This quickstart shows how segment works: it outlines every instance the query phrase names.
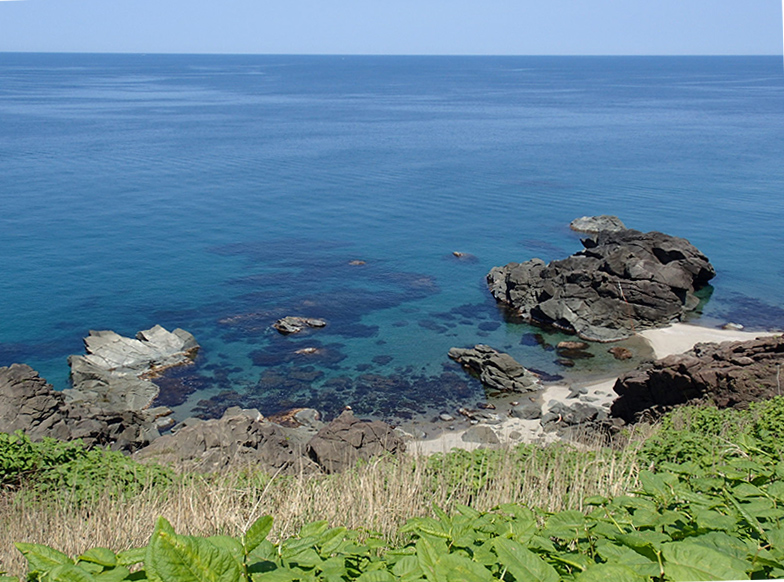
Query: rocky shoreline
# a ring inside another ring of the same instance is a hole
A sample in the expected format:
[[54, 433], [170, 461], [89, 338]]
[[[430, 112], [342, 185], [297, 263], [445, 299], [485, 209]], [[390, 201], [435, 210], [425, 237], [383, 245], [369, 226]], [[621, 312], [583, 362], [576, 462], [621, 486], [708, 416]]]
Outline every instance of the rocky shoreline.
[[[201, 471], [214, 471], [238, 464], [253, 464], [275, 473], [339, 472], [362, 458], [411, 450], [417, 453], [445, 452], [451, 449], [608, 436], [627, 423], [656, 418], [676, 405], [691, 403], [743, 407], [756, 400], [781, 394], [784, 337], [763, 337], [736, 329], [714, 330], [677, 323], [700, 303], [696, 293], [716, 274], [710, 262], [688, 241], [660, 233], [643, 233], [626, 228], [617, 217], [604, 216], [575, 219], [571, 228], [590, 235], [582, 241], [585, 249], [565, 259], [547, 264], [537, 259], [493, 268], [487, 276], [488, 288], [496, 300], [530, 323], [564, 330], [592, 342], [615, 341], [633, 336], [647, 342], [657, 357], [618, 377], [571, 385], [551, 382], [489, 345], [451, 348], [448, 355], [482, 384], [490, 400], [442, 412], [436, 419], [411, 421], [396, 428], [379, 421], [361, 421], [348, 409], [329, 424], [322, 423], [318, 411], [304, 408], [266, 419], [258, 410], [230, 407], [220, 419], [205, 420], [189, 418], [175, 425], [170, 408], [155, 403], [172, 399], [153, 380], [167, 370], [192, 364], [200, 347], [191, 333], [157, 326], [127, 338], [110, 331], [91, 331], [84, 340], [85, 354], [69, 357], [72, 388], [58, 393], [30, 367], [18, 364], [0, 370], [0, 432], [23, 431], [33, 438], [82, 439], [87, 446], [106, 446], [132, 454], [139, 459], [166, 462]], [[287, 316], [271, 324], [282, 335], [305, 333], [328, 325], [324, 319]], [[576, 359], [592, 356], [583, 341], [563, 341], [552, 348], [565, 367]], [[617, 360], [630, 357], [629, 349], [618, 346], [608, 349]], [[699, 343], [716, 340], [726, 343]]]

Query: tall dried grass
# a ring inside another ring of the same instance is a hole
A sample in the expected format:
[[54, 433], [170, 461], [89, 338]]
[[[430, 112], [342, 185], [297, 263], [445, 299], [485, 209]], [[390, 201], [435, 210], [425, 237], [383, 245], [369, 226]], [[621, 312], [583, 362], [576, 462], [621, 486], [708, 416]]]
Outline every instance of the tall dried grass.
[[107, 547], [115, 551], [146, 545], [158, 516], [165, 516], [179, 533], [204, 536], [217, 534], [240, 535], [255, 518], [268, 513], [276, 519], [272, 537], [278, 539], [292, 535], [305, 523], [324, 519], [334, 526], [378, 532], [392, 543], [398, 541], [398, 529], [408, 518], [431, 514], [433, 503], [447, 510], [461, 503], [483, 511], [510, 501], [549, 510], [582, 509], [583, 499], [593, 495], [613, 496], [634, 489], [638, 471], [635, 448], [631, 445], [620, 452], [598, 449], [580, 451], [561, 445], [526, 449], [527, 454], [511, 448], [487, 454], [462, 452], [429, 459], [407, 455], [394, 459], [380, 459], [339, 475], [263, 476], [248, 468], [220, 475], [184, 476], [170, 489], [151, 488], [128, 500], [101, 496], [81, 506], [66, 501], [37, 497], [28, 491], [0, 493], [0, 568], [18, 576], [24, 573], [25, 561], [13, 546], [13, 542], [43, 543], [74, 556], [92, 547]]

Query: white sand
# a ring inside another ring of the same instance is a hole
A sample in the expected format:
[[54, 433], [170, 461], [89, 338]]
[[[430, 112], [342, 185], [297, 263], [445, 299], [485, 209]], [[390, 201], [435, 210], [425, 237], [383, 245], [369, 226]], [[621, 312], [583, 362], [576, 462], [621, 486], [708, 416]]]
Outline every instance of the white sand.
[[691, 349], [695, 344], [705, 342], [713, 342], [718, 343], [730, 341], [745, 341], [773, 335], [781, 335], [768, 332], [751, 332], [709, 328], [681, 323], [677, 323], [666, 328], [643, 331], [639, 335], [646, 339], [653, 349], [657, 360], [670, 355], [683, 353]]
[[[638, 334], [649, 343], [657, 359], [688, 351], [697, 343], [709, 342], [744, 341], [774, 335], [781, 335], [768, 332], [750, 332], [709, 328], [680, 323], [676, 323], [670, 327], [645, 331]], [[616, 377], [578, 387], [588, 390], [579, 400], [567, 398], [572, 390], [571, 386], [563, 384], [548, 385], [538, 396], [542, 403], [543, 415], [549, 411], [551, 401], [560, 402], [568, 405], [582, 400], [587, 396], [591, 405], [608, 408], [616, 397], [613, 389]], [[511, 444], [554, 441], [557, 437], [551, 433], [544, 433], [539, 420], [524, 420], [508, 417], [496, 424], [481, 424], [491, 427], [502, 444]], [[472, 450], [484, 445], [463, 441], [464, 429], [446, 430], [435, 438], [409, 441], [408, 449], [415, 454], [432, 454], [442, 452], [448, 452], [454, 448]]]

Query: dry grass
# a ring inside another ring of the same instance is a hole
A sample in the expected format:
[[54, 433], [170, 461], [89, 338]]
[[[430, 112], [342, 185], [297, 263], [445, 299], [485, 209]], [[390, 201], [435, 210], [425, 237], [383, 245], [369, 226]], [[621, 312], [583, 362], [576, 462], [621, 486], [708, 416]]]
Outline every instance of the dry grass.
[[578, 452], [565, 446], [549, 446], [524, 456], [511, 449], [488, 455], [465, 453], [440, 457], [440, 461], [409, 457], [379, 460], [340, 475], [266, 478], [247, 470], [217, 476], [185, 478], [166, 493], [150, 490], [129, 500], [100, 498], [82, 508], [66, 502], [46, 501], [17, 493], [0, 494], [0, 569], [22, 576], [25, 562], [13, 546], [14, 541], [42, 543], [75, 556], [91, 547], [107, 547], [117, 551], [146, 544], [158, 516], [165, 516], [179, 533], [198, 535], [240, 535], [255, 518], [268, 513], [276, 519], [272, 537], [278, 539], [294, 534], [305, 523], [326, 518], [331, 525], [378, 532], [391, 541], [396, 541], [398, 527], [410, 517], [432, 514], [432, 503], [448, 509], [462, 503], [484, 511], [502, 503], [515, 502], [550, 510], [581, 509], [584, 498], [593, 495], [613, 496], [634, 488], [637, 476], [636, 452], [631, 445], [621, 453], [599, 450]]

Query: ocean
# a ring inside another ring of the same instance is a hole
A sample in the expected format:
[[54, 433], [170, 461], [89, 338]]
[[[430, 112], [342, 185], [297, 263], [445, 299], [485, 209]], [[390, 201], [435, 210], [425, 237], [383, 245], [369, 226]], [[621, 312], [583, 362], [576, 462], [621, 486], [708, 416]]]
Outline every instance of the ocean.
[[[505, 319], [486, 290], [484, 277], [491, 267], [538, 257], [548, 261], [564, 257], [582, 248], [568, 222], [582, 215], [616, 214], [630, 227], [686, 237], [712, 260], [718, 274], [696, 324], [715, 326], [732, 320], [753, 329], [784, 329], [784, 72], [778, 57], [459, 57], [4, 54], [0, 59], [0, 364], [31, 364], [59, 390], [68, 387], [67, 355], [83, 353], [82, 339], [90, 329], [111, 329], [128, 336], [157, 324], [190, 330], [202, 346], [196, 364], [162, 379], [162, 402], [173, 407], [178, 417], [220, 415], [227, 405], [257, 406], [264, 414], [311, 405], [330, 417], [349, 404], [358, 414], [397, 421], [486, 400], [483, 388], [446, 357], [449, 347], [488, 343], [548, 377], [586, 378], [632, 364], [615, 363], [602, 344], [590, 347], [594, 356], [567, 369], [559, 364], [551, 346], [566, 337]], [[325, 318], [328, 327], [304, 335], [281, 337], [269, 324], [286, 314]]]

